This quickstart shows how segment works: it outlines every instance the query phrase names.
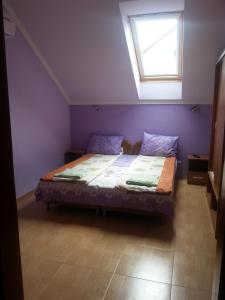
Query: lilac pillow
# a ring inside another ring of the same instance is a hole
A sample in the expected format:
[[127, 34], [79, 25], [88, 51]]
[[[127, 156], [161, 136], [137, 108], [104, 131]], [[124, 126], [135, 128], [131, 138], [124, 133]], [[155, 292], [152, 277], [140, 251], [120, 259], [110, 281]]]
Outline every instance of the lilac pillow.
[[92, 135], [90, 139], [88, 144], [87, 151], [89, 153], [103, 154], [108, 155], [117, 155], [121, 153], [121, 145], [123, 140], [123, 136], [117, 136], [97, 135]]
[[160, 156], [166, 156], [164, 157], [172, 156], [176, 156], [177, 152], [179, 136], [167, 136], [151, 134], [144, 132], [143, 140], [142, 145], [140, 152], [141, 155]]

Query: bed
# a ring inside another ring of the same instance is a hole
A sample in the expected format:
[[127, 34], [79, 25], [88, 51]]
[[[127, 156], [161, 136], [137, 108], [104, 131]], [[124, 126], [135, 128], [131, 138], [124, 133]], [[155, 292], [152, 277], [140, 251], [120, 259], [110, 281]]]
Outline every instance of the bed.
[[[42, 177], [36, 190], [36, 200], [45, 203], [48, 209], [50, 205], [55, 203], [66, 204], [70, 204], [93, 208], [98, 212], [100, 209], [104, 214], [109, 210], [117, 210], [145, 214], [158, 214], [173, 218], [174, 208], [174, 197], [176, 165], [176, 157], [171, 157], [159, 158], [142, 155], [121, 154], [109, 157], [109, 155], [87, 154], [80, 158], [58, 169], [53, 171]], [[145, 171], [150, 165], [152, 159], [158, 168], [159, 162], [162, 166], [161, 171], [157, 185], [153, 187], [142, 187], [137, 189], [135, 185], [127, 185], [125, 179], [132, 168], [141, 172]], [[86, 182], [81, 181], [69, 182], [60, 178], [54, 179], [55, 174], [59, 174], [65, 170], [87, 164], [97, 158], [105, 162], [97, 172], [92, 174]], [[127, 142], [124, 147], [125, 152], [131, 152]], [[141, 163], [144, 168], [139, 168]]]

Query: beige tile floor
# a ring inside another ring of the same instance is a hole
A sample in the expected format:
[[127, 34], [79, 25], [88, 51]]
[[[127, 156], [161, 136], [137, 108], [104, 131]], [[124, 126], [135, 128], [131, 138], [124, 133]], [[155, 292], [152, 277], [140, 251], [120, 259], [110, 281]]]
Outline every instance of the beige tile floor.
[[90, 300], [94, 299], [117, 300], [168, 300], [210, 300], [215, 252], [215, 242], [208, 212], [207, 203], [205, 197], [205, 188], [200, 186], [187, 185], [185, 180], [180, 180], [177, 185], [175, 207], [175, 216], [173, 220], [162, 221], [149, 217], [110, 213], [106, 217], [96, 216], [93, 211], [80, 209], [72, 207], [54, 207], [49, 214], [46, 213], [45, 206], [41, 203], [36, 203], [32, 194], [19, 200], [19, 224], [25, 299], [30, 300]]

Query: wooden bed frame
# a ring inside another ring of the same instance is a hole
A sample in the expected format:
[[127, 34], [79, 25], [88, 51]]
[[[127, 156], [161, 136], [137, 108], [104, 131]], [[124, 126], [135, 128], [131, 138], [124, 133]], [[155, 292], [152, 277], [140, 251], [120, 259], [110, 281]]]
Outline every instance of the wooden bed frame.
[[142, 143], [142, 141], [137, 141], [137, 142], [133, 144], [128, 140], [124, 140], [122, 143], [123, 153], [125, 154], [134, 155], [138, 155], [140, 151]]

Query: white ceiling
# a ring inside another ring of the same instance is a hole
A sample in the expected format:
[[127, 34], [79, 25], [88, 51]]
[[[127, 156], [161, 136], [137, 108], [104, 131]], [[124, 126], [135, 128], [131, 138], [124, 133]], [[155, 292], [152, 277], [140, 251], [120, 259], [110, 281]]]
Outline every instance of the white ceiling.
[[[37, 47], [55, 75], [58, 81], [65, 91], [72, 104], [132, 104], [138, 102], [138, 97], [125, 38], [119, 7], [118, 0], [65, 0], [10, 0], [13, 8]], [[183, 103], [208, 103], [212, 101], [213, 93], [213, 84], [215, 63], [225, 44], [225, 4], [223, 0], [185, 0], [184, 26], [183, 85]]]

